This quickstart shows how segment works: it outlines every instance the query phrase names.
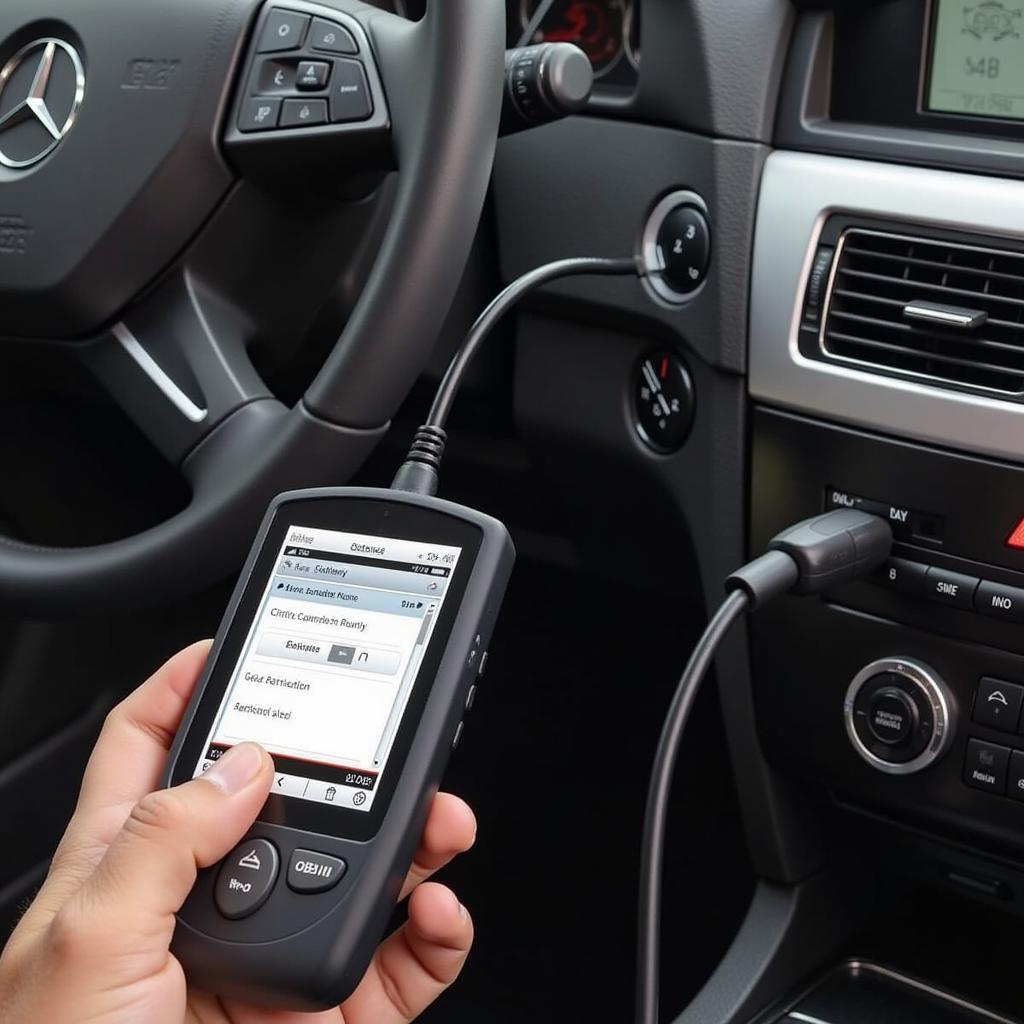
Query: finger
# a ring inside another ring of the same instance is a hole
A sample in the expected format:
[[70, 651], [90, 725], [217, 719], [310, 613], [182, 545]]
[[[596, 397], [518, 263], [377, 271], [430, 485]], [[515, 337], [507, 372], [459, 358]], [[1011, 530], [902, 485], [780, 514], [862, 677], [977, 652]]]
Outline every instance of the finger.
[[419, 846], [402, 888], [400, 899], [404, 899], [413, 889], [447, 864], [456, 856], [472, 848], [476, 835], [476, 819], [468, 804], [458, 797], [447, 793], [438, 793], [433, 800]]
[[205, 640], [196, 643], [173, 656], [144, 683], [110, 712], [87, 767], [77, 809], [86, 813], [94, 807], [115, 804], [132, 804], [157, 788], [161, 771], [181, 720], [210, 650], [211, 641]]
[[414, 890], [409, 902], [409, 919], [380, 946], [366, 975], [354, 994], [342, 1007], [346, 1024], [403, 1024], [420, 1015], [458, 976], [466, 960], [473, 941], [472, 919], [450, 890], [438, 883], [427, 883]]
[[55, 916], [52, 927], [58, 935], [67, 938], [78, 956], [103, 966], [105, 977], [119, 962], [130, 962], [137, 978], [139, 971], [157, 970], [166, 959], [176, 911], [181, 907], [194, 883], [198, 869], [213, 864], [231, 850], [254, 821], [268, 794], [274, 773], [271, 757], [257, 744], [242, 743], [228, 750], [204, 775], [172, 789], [153, 792], [137, 802], [93, 874]]

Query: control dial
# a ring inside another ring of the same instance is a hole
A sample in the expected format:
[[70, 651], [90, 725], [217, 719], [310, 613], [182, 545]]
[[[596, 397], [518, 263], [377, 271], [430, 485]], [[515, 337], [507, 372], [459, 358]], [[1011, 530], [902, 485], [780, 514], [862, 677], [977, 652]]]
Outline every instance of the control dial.
[[913, 658], [891, 657], [872, 662], [856, 675], [848, 688], [844, 708], [847, 733], [860, 756], [878, 770], [891, 774], [908, 774], [922, 770], [943, 755], [952, 739], [953, 723], [951, 718], [953, 703], [945, 684], [934, 670]]

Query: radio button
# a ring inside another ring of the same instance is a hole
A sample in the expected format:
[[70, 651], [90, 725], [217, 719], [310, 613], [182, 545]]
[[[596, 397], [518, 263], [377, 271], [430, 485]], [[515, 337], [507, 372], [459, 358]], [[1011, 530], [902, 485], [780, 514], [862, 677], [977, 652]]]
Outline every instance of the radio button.
[[1006, 794], [1008, 768], [1011, 751], [1007, 748], [977, 739], [970, 739], [968, 743], [964, 771], [964, 781], [969, 786], [1001, 795]]
[[889, 558], [878, 571], [875, 578], [878, 583], [890, 589], [912, 594], [923, 595], [928, 567], [923, 564], [900, 558]]
[[953, 607], [974, 610], [974, 595], [979, 585], [979, 579], [932, 566], [927, 572], [925, 584], [925, 594], [931, 599]]
[[224, 861], [215, 885], [214, 898], [217, 908], [224, 917], [234, 920], [246, 917], [258, 910], [268, 898], [277, 878], [279, 870], [279, 858], [276, 848], [266, 839], [250, 839], [237, 846]]
[[305, 849], [297, 849], [292, 853], [287, 874], [287, 885], [297, 893], [310, 894], [324, 892], [332, 888], [341, 880], [347, 869], [347, 863], [342, 859]]
[[1009, 767], [1007, 792], [1009, 796], [1015, 799], [1024, 801], [1024, 752], [1015, 750], [1011, 752]]
[[975, 596], [975, 608], [980, 614], [1016, 623], [1024, 623], [1024, 590], [984, 580], [980, 584]]
[[989, 728], [1012, 733], [1016, 732], [1021, 709], [1024, 698], [1024, 687], [992, 678], [983, 678], [980, 682], [974, 704], [973, 721]]

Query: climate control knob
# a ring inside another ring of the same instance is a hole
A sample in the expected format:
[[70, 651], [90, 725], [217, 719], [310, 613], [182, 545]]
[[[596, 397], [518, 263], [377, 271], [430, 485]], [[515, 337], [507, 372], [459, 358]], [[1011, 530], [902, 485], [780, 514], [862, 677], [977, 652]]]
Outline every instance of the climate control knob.
[[868, 665], [855, 676], [847, 691], [844, 707], [846, 728], [850, 739], [860, 756], [876, 769], [891, 774], [908, 774], [922, 770], [943, 755], [952, 740], [953, 726], [952, 717], [953, 701], [944, 683], [933, 669], [914, 659], [897, 656], [878, 660]]

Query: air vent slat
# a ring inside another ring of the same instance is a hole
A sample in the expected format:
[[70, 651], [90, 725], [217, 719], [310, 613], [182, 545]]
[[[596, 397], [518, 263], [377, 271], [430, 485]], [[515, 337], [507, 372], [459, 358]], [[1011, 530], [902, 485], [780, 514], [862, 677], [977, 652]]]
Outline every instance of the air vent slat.
[[1024, 298], [1020, 299], [999, 294], [979, 292], [946, 285], [934, 284], [930, 282], [897, 279], [881, 274], [847, 268], [843, 268], [837, 273], [859, 279], [888, 283], [899, 286], [909, 292], [928, 291], [951, 297], [950, 301], [955, 301], [963, 306], [968, 299], [967, 304], [973, 303], [984, 306], [990, 303], [1005, 303], [1019, 309], [1024, 309]]
[[1017, 285], [1021, 285], [1021, 275], [985, 267], [959, 266], [948, 262], [914, 256], [901, 255], [889, 253], [873, 252], [862, 248], [850, 247], [847, 251], [848, 255], [887, 261], [898, 264], [934, 269], [941, 272], [953, 271], [957, 273], [992, 280], [1005, 280]]
[[[937, 386], [958, 386], [1024, 398], [1024, 253], [850, 227], [840, 239], [820, 331], [820, 345], [823, 356], [886, 372], [922, 378]], [[922, 319], [919, 308], [929, 308], [945, 316], [945, 321]], [[909, 303], [917, 305], [912, 318], [903, 314]]]

